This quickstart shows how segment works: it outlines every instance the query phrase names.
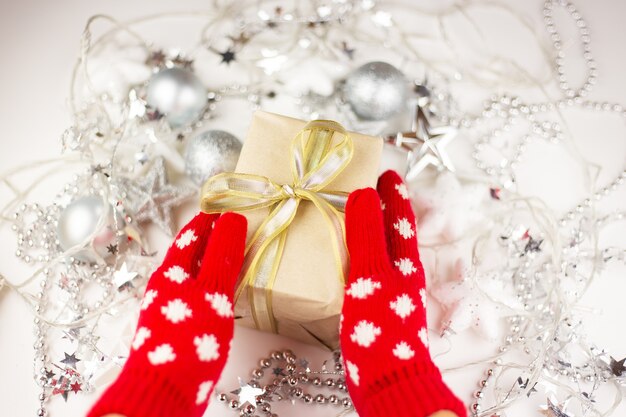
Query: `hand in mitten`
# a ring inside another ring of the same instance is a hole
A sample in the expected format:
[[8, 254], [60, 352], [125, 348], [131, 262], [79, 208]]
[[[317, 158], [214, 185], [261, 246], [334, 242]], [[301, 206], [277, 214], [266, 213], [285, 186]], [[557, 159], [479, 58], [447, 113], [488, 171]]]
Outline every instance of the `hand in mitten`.
[[106, 391], [89, 412], [88, 417], [99, 417], [113, 413], [131, 417], [200, 417], [206, 409], [209, 397], [222, 371], [228, 356], [234, 328], [233, 307], [234, 286], [242, 264], [246, 237], [246, 220], [242, 215], [227, 213], [221, 216], [200, 213], [181, 231], [168, 251], [162, 264], [153, 274], [148, 284], [140, 309], [140, 317], [127, 362], [118, 378]]
[[395, 172], [389, 170], [379, 178], [378, 193], [372, 189], [357, 190], [350, 195], [346, 209], [346, 225], [347, 243], [350, 256], [350, 271], [346, 287], [341, 326], [341, 345], [347, 375], [346, 380], [355, 408], [361, 417], [383, 417], [391, 416], [424, 417], [442, 410], [448, 410], [460, 417], [466, 416], [464, 405], [443, 382], [440, 372], [430, 359], [426, 324], [424, 271], [419, 258], [415, 219], [405, 184]]

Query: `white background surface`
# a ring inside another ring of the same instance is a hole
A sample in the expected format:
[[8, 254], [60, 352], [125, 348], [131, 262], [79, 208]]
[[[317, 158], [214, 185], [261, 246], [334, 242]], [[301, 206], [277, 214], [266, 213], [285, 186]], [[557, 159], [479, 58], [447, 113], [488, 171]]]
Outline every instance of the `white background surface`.
[[[171, 2], [158, 0], [91, 2], [66, 0], [51, 2], [29, 0], [17, 2], [2, 1], [0, 8], [0, 41], [3, 65], [0, 70], [0, 120], [1, 124], [0, 165], [2, 171], [19, 163], [56, 156], [60, 150], [58, 136], [70, 123], [67, 102], [70, 72], [78, 51], [79, 38], [87, 18], [96, 13], [107, 13], [122, 19], [158, 12], [202, 8], [206, 1]], [[26, 305], [14, 293], [0, 293], [0, 415], [8, 417], [35, 416], [37, 391], [32, 376], [32, 316]], [[618, 0], [602, 0], [578, 4], [592, 31], [592, 42], [600, 73], [592, 98], [626, 102], [626, 59], [624, 55], [626, 3]], [[590, 338], [620, 358], [626, 355], [626, 339], [624, 328], [626, 283], [622, 270], [615, 268], [604, 274], [584, 300], [584, 304], [598, 313], [586, 316]], [[622, 170], [625, 160], [625, 122], [615, 117], [571, 112], [576, 141], [580, 150], [604, 168], [599, 178], [607, 180]], [[323, 352], [285, 339], [238, 328], [232, 353], [220, 388], [235, 389], [237, 375], [246, 376], [260, 357], [273, 349], [287, 347], [314, 360], [327, 357]], [[529, 152], [541, 169], [533, 170], [526, 178], [534, 191], [558, 210], [567, 209], [582, 196], [576, 183], [579, 173], [566, 171], [571, 167], [567, 160], [550, 159], [551, 168], [536, 150]], [[455, 338], [453, 352], [436, 359], [442, 366], [456, 366], [492, 353], [493, 347], [468, 333]], [[445, 375], [463, 401], [469, 402], [483, 368], [472, 367]], [[13, 261], [14, 237], [4, 229], [0, 257], [0, 272], [16, 283], [28, 272]], [[95, 397], [73, 396], [67, 405], [57, 398], [53, 403], [54, 416], [74, 417], [82, 415]], [[508, 3], [527, 15], [541, 31], [541, 0]], [[292, 412], [288, 406], [282, 415], [333, 415], [329, 409], [297, 406]], [[216, 416], [236, 415], [213, 403], [207, 415]], [[535, 405], [513, 415], [539, 415]], [[624, 245], [624, 227], [615, 231], [618, 244]], [[191, 216], [192, 210], [188, 210], [180, 215], [180, 226]], [[621, 406], [614, 416], [626, 416], [626, 406]], [[437, 307], [431, 304], [434, 322]], [[509, 28], [501, 25], [500, 30], [506, 34]], [[435, 340], [433, 350], [440, 348]], [[243, 132], [246, 126], [240, 126], [238, 131]], [[536, 405], [543, 401], [536, 398]]]

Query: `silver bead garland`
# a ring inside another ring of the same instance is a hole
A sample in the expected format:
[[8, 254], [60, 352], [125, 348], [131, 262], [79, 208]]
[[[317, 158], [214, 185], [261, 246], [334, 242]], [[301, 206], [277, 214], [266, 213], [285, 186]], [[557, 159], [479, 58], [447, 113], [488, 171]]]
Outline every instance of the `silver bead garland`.
[[[272, 403], [283, 401], [297, 401], [307, 404], [329, 405], [345, 411], [353, 411], [353, 405], [347, 392], [340, 351], [333, 352], [332, 369], [327, 369], [326, 361], [320, 371], [311, 371], [307, 359], [299, 359], [290, 349], [280, 351], [274, 351], [268, 356], [259, 360], [258, 366], [251, 371], [251, 378], [244, 386], [262, 389], [262, 394], [256, 396], [256, 403], [243, 402], [241, 398], [236, 395], [230, 395], [226, 392], [216, 391], [215, 395], [217, 400], [225, 404], [228, 408], [238, 412], [240, 416], [261, 416], [274, 417], [278, 416], [272, 410]], [[327, 392], [338, 392], [326, 395], [312, 390], [323, 390]]]

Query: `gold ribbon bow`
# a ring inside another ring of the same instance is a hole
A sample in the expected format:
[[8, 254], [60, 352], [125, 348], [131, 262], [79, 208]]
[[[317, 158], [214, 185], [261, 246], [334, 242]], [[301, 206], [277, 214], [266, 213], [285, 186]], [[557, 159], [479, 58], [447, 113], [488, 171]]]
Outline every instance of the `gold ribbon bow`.
[[[344, 211], [348, 194], [344, 192], [328, 191], [324, 188], [342, 172], [351, 160], [353, 153], [352, 139], [341, 125], [333, 121], [315, 120], [307, 124], [291, 142], [291, 170], [293, 178], [293, 184], [278, 184], [263, 176], [235, 173], [223, 173], [210, 178], [202, 187], [201, 210], [208, 213], [251, 210], [268, 207], [273, 207], [269, 215], [263, 222], [248, 243], [240, 280], [235, 295], [235, 303], [245, 289], [249, 287], [248, 296], [253, 318], [258, 329], [277, 333], [277, 325], [272, 311], [272, 293], [289, 226], [296, 214], [299, 204], [303, 200], [311, 201], [317, 208], [329, 226], [337, 270], [343, 283], [347, 254], [344, 240], [345, 232], [344, 221], [340, 212]], [[266, 288], [255, 296], [254, 287]], [[332, 141], [335, 133], [339, 133], [340, 141]]]

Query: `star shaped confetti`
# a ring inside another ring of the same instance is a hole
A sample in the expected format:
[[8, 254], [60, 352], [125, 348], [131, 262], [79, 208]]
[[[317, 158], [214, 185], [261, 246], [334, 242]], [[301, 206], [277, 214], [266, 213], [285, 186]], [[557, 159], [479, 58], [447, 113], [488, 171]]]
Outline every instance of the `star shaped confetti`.
[[394, 135], [387, 136], [386, 142], [407, 151], [407, 171], [405, 177], [407, 181], [413, 180], [431, 164], [440, 171], [446, 169], [454, 173], [455, 169], [445, 149], [452, 140], [456, 137], [458, 130], [452, 126], [444, 126], [432, 127], [425, 112], [421, 106], [416, 105], [415, 115], [410, 132], [400, 132]]
[[542, 406], [541, 412], [544, 416], [549, 417], [571, 417], [571, 415], [565, 411], [565, 404], [555, 404], [549, 397], [547, 400], [547, 405]]
[[109, 244], [107, 247], [107, 252], [111, 254], [116, 254], [118, 251], [118, 245], [116, 244]]
[[229, 64], [236, 59], [235, 51], [230, 48], [223, 52], [218, 53], [222, 57], [221, 63], [224, 63]]
[[240, 387], [236, 390], [232, 391], [232, 393], [238, 395], [239, 404], [243, 406], [246, 402], [252, 405], [256, 405], [256, 398], [264, 393], [264, 389], [258, 388], [253, 386], [248, 383], [244, 383], [244, 381], [239, 377], [239, 381]]
[[66, 365], [75, 369], [77, 364], [80, 360], [75, 355], [77, 354], [73, 353], [72, 355], [68, 355], [68, 354], [64, 352], [65, 358], [62, 360], [60, 362]]
[[626, 358], [624, 358], [618, 361], [612, 357], [610, 359], [610, 367], [612, 374], [618, 377], [619, 377], [626, 373], [626, 369], [625, 364]]
[[524, 253], [535, 253], [541, 251], [541, 244], [543, 243], [543, 239], [535, 239], [531, 236], [529, 236], [529, 239], [524, 248]]
[[142, 176], [135, 180], [125, 178], [121, 180], [121, 186], [127, 197], [129, 207], [134, 214], [135, 219], [139, 222], [145, 222], [150, 221], [154, 223], [171, 236], [175, 234], [176, 230], [171, 214], [172, 209], [191, 196], [195, 194], [195, 190], [187, 187], [178, 187], [168, 183], [167, 175], [163, 158], [159, 157], [154, 162], [150, 169]]
[[75, 382], [71, 384], [70, 385], [70, 390], [74, 392], [76, 394], [80, 391], [82, 391], [82, 386], [79, 382]]
[[120, 291], [128, 287], [132, 287], [132, 280], [137, 277], [138, 273], [129, 271], [126, 262], [124, 262], [119, 270], [115, 271], [113, 275], [114, 279], [114, 283], [117, 288]]
[[156, 50], [151, 52], [150, 53], [146, 59], [146, 65], [152, 66], [157, 68], [163, 66], [165, 62], [167, 57], [165, 53], [160, 50]]
[[242, 31], [236, 37], [234, 36], [228, 36], [228, 38], [236, 44], [243, 45], [244, 45], [249, 42], [251, 38], [250, 35]]
[[181, 54], [177, 54], [171, 61], [173, 65], [180, 67], [187, 68], [191, 68], [193, 65], [193, 60], [185, 57]]

